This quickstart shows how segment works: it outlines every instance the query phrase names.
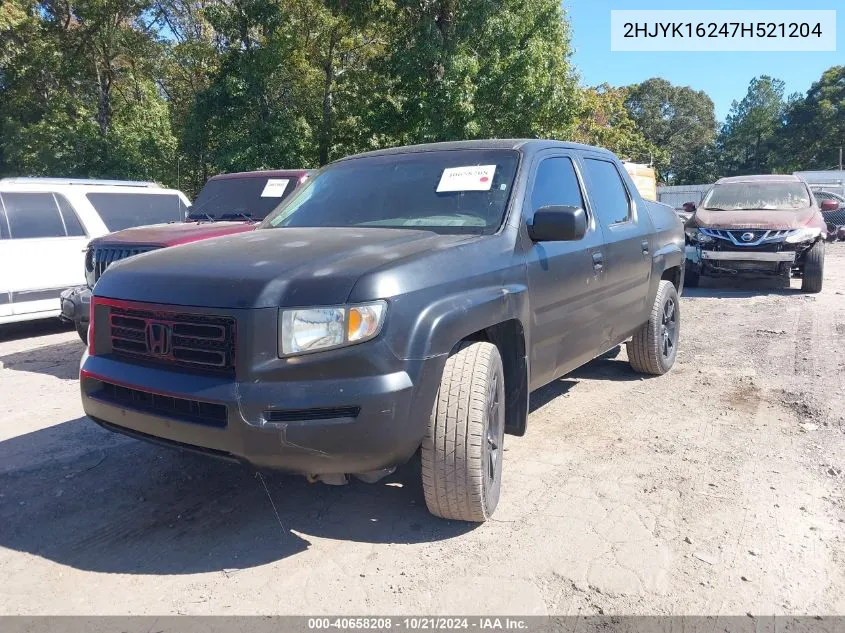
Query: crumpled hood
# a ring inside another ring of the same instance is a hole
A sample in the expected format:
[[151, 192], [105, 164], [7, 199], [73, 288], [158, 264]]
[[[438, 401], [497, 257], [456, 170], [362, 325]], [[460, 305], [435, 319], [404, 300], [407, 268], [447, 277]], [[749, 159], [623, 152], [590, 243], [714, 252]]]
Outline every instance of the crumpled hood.
[[117, 244], [129, 244], [141, 246], [154, 246], [165, 247], [189, 243], [194, 241], [254, 230], [258, 223], [242, 222], [186, 222], [184, 223], [166, 223], [126, 229], [98, 237], [91, 241], [91, 245], [98, 246]]
[[705, 228], [722, 229], [738, 229], [742, 228], [775, 230], [792, 229], [802, 228], [812, 223], [818, 212], [817, 208], [809, 207], [804, 209], [719, 211], [700, 208], [696, 211], [692, 219], [696, 226]]
[[441, 235], [425, 230], [366, 228], [281, 228], [259, 230], [145, 253], [111, 265], [98, 281], [93, 294], [97, 296], [143, 302], [236, 309], [341, 304], [346, 302], [357, 280], [365, 273], [394, 264], [423, 252], [439, 249], [478, 238], [464, 235]]

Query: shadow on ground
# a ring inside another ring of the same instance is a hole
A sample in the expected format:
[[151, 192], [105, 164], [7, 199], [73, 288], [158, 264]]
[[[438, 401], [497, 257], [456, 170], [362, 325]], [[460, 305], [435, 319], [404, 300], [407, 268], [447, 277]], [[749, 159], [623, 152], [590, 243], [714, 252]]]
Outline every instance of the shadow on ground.
[[37, 373], [53, 376], [60, 379], [69, 380], [78, 379], [80, 359], [84, 350], [83, 344], [77, 340], [71, 341], [4, 355], [0, 355], [0, 363], [4, 369]]
[[303, 478], [278, 474], [258, 475], [249, 468], [143, 443], [104, 431], [84, 417], [0, 442], [0, 547], [28, 553], [79, 569], [108, 573], [151, 574], [184, 574], [255, 567], [294, 555], [309, 548], [309, 536], [372, 543], [415, 543], [447, 539], [470, 531], [475, 526], [434, 518], [426, 509], [420, 482], [419, 463], [416, 459], [380, 483], [369, 485], [355, 480], [343, 487], [307, 483]]
[[791, 286], [787, 286], [783, 279], [771, 278], [753, 278], [749, 277], [713, 278], [702, 277], [698, 288], [683, 287], [683, 296], [693, 298], [701, 297], [739, 299], [757, 296], [778, 295], [787, 296], [804, 294], [800, 289], [801, 279], [792, 279]]
[[72, 323], [65, 323], [56, 318], [50, 319], [42, 319], [4, 325], [0, 325], [0, 342], [18, 340], [28, 338], [32, 338], [74, 330]]

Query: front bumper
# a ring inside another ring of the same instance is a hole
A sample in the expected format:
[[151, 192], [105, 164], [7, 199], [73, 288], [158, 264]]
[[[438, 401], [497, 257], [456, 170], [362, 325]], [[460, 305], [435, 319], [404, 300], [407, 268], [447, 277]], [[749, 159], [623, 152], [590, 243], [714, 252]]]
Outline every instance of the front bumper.
[[[400, 370], [373, 375], [345, 376], [340, 375], [279, 381], [239, 380], [183, 373], [161, 368], [131, 364], [109, 356], [90, 356], [86, 353], [81, 364], [80, 382], [84, 412], [104, 428], [156, 443], [185, 448], [223, 458], [247, 462], [255, 466], [312, 475], [369, 473], [403, 464], [416, 452], [425, 433], [445, 358], [404, 362]], [[369, 353], [382, 351], [374, 344]]]
[[774, 252], [756, 251], [752, 252], [744, 251], [721, 251], [701, 250], [700, 255], [701, 259], [706, 260], [731, 261], [773, 262], [794, 262], [797, 254], [793, 251], [782, 251]]
[[62, 320], [75, 323], [88, 324], [90, 317], [90, 312], [91, 290], [86, 286], [80, 286], [64, 290], [60, 295], [61, 312], [60, 317]]

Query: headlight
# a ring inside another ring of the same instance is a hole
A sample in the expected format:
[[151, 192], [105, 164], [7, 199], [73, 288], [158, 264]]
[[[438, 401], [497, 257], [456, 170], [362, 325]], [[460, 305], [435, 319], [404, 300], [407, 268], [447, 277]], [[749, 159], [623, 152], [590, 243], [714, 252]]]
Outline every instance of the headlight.
[[821, 234], [821, 230], [818, 228], [805, 228], [797, 230], [792, 234], [785, 238], [784, 242], [791, 243], [799, 243], [814, 240]]
[[714, 238], [701, 232], [698, 228], [688, 228], [684, 230], [689, 243], [709, 243], [714, 241]]
[[279, 356], [286, 356], [339, 347], [365, 341], [374, 337], [379, 333], [383, 324], [387, 306], [383, 300], [372, 303], [350, 306], [304, 308], [280, 311], [279, 320]]

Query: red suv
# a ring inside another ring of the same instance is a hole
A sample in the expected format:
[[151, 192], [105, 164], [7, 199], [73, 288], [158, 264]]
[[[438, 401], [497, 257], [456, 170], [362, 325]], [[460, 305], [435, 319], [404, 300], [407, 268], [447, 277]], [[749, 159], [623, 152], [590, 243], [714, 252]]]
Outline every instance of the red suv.
[[66, 290], [61, 294], [62, 320], [73, 322], [81, 339], [87, 343], [91, 290], [106, 268], [116, 261], [154, 250], [252, 230], [285, 198], [310, 175], [309, 169], [243, 172], [217, 175], [209, 179], [190, 208], [183, 223], [173, 223], [131, 228], [109, 234], [92, 240], [88, 245], [85, 260], [86, 285]]

